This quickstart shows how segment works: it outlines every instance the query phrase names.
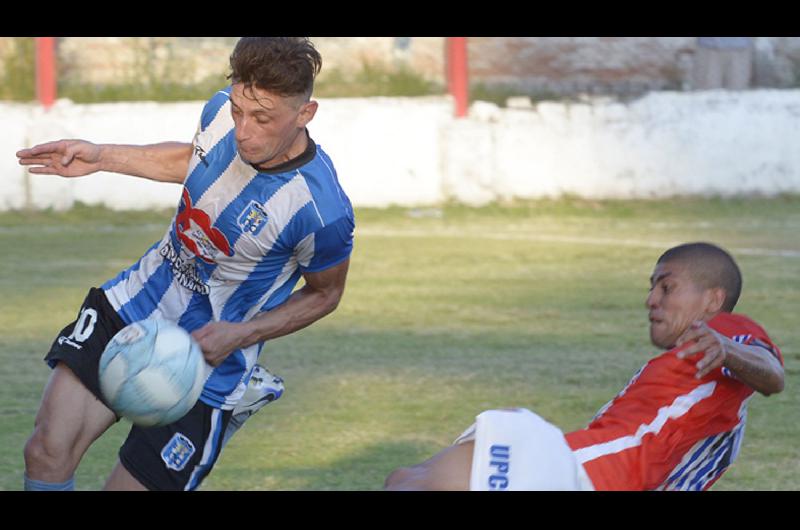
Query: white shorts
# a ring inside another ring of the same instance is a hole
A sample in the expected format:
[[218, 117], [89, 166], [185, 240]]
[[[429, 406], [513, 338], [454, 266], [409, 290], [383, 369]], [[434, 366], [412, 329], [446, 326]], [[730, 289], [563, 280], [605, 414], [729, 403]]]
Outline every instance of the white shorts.
[[593, 490], [591, 482], [582, 467], [576, 460], [561, 431], [528, 409], [519, 408], [510, 410], [489, 410], [478, 415], [475, 423], [455, 441], [454, 445], [474, 440], [474, 447], [470, 486], [471, 491], [501, 490], [505, 491], [556, 490], [580, 491]]

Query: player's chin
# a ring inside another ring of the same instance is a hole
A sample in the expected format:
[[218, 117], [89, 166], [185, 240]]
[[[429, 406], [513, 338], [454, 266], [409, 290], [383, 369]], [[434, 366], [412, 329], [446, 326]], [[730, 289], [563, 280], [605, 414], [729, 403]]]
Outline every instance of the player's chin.
[[253, 152], [244, 150], [240, 148], [238, 150], [239, 157], [245, 162], [249, 164], [257, 166], [264, 163], [269, 160], [261, 153]]
[[657, 328], [660, 326], [657, 324], [651, 324], [650, 329], [650, 339], [652, 344], [662, 349], [669, 349], [673, 347], [675, 341], [673, 337], [669, 336], [662, 330]]

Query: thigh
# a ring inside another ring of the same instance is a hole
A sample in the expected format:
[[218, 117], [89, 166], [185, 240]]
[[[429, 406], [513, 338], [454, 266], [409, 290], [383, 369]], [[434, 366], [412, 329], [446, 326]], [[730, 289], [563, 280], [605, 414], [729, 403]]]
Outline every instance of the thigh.
[[468, 491], [470, 487], [470, 478], [474, 447], [474, 443], [469, 441], [456, 445], [450, 446], [422, 464], [425, 469], [425, 476], [426, 484], [424, 489], [450, 491]]
[[70, 368], [60, 362], [53, 371], [44, 391], [41, 404], [35, 419], [34, 437], [39, 441], [48, 454], [71, 458], [75, 466], [91, 444], [117, 420], [117, 416], [86, 388]]
[[[120, 463], [131, 477], [148, 490], [195, 490], [212, 469], [222, 449], [222, 439], [232, 411], [221, 411], [199, 401], [188, 413], [175, 423], [166, 426], [145, 428], [133, 425], [127, 438], [119, 452]], [[118, 483], [116, 479], [126, 478], [117, 473], [107, 485], [109, 489]]]
[[386, 480], [385, 489], [393, 491], [468, 491], [470, 487], [470, 476], [474, 443], [470, 440], [444, 449], [428, 460], [420, 464], [411, 467], [401, 468], [393, 472]]

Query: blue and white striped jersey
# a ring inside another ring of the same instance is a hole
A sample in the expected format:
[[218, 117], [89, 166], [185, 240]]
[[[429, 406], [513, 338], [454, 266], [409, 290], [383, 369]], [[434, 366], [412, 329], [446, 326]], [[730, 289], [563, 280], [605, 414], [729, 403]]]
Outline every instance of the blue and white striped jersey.
[[[105, 294], [124, 322], [129, 323], [151, 317], [176, 322], [190, 332], [212, 321], [242, 322], [262, 311], [269, 311], [284, 302], [291, 294], [302, 273], [321, 271], [344, 261], [351, 254], [354, 228], [354, 214], [349, 200], [339, 184], [336, 172], [328, 155], [309, 138], [309, 147], [303, 155], [278, 167], [261, 172], [242, 160], [237, 153], [228, 87], [213, 96], [203, 110], [181, 199], [175, 216], [164, 237], [150, 248], [137, 263], [101, 286]], [[263, 345], [257, 344], [233, 353], [213, 371], [199, 399], [215, 408], [232, 409], [244, 391], [247, 380]]]

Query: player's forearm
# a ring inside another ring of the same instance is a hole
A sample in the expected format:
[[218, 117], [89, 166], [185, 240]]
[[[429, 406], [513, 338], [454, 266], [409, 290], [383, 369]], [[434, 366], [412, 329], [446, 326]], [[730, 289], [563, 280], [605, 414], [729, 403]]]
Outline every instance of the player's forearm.
[[727, 352], [723, 365], [731, 371], [738, 379], [763, 395], [768, 395], [781, 392], [784, 387], [784, 370], [778, 359], [766, 349], [761, 347], [736, 344]]
[[327, 315], [336, 309], [343, 293], [339, 289], [323, 290], [316, 290], [306, 286], [291, 295], [284, 304], [270, 311], [260, 313], [244, 324], [244, 330], [241, 347], [246, 347], [257, 343], [287, 335], [304, 328]]
[[185, 180], [192, 152], [192, 147], [191, 143], [165, 142], [163, 143], [140, 146], [105, 144], [101, 145], [100, 164], [100, 170], [141, 177], [156, 181], [181, 183]]

